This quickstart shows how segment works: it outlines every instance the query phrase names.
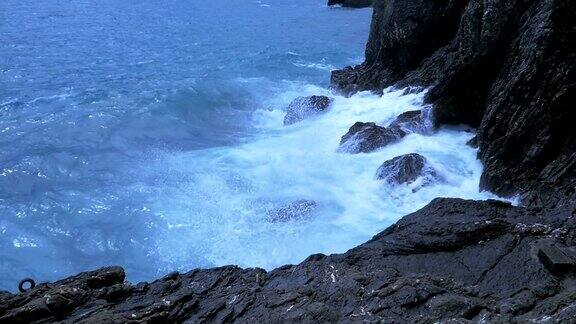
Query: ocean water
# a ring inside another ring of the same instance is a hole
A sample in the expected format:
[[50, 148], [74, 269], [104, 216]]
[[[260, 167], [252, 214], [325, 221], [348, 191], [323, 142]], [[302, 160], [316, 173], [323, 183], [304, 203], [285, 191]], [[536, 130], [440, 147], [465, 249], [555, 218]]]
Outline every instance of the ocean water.
[[[105, 265], [122, 265], [131, 281], [151, 280], [170, 271], [232, 264], [270, 269], [284, 264], [300, 262], [312, 253], [340, 253], [365, 241], [400, 218], [440, 196], [486, 199], [493, 195], [477, 190], [482, 167], [474, 150], [464, 144], [474, 135], [463, 128], [443, 129], [427, 135], [411, 134], [397, 143], [370, 154], [338, 153], [339, 139], [355, 121], [372, 121], [385, 126], [402, 112], [422, 108], [423, 93], [404, 94], [403, 90], [387, 89], [382, 97], [363, 92], [347, 99], [328, 90], [330, 70], [361, 62], [370, 24], [371, 9], [352, 10], [326, 7], [325, 0], [164, 0], [41, 1], [2, 0], [0, 10], [0, 289], [13, 290], [23, 276], [46, 282]], [[423, 154], [443, 179], [423, 188], [417, 183], [392, 187], [375, 179], [376, 170], [386, 159], [412, 152]], [[286, 127], [282, 125], [285, 107], [297, 96], [323, 94], [335, 98], [328, 113]], [[315, 201], [315, 208], [303, 217], [282, 221], [271, 221], [271, 212], [300, 200]]]

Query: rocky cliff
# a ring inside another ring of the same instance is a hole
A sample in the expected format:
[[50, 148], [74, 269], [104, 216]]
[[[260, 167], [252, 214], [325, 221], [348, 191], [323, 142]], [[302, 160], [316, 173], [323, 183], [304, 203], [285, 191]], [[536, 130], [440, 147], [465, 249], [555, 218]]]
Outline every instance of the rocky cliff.
[[437, 199], [417, 212], [407, 216], [366, 243], [343, 254], [327, 256], [313, 255], [299, 265], [287, 265], [272, 271], [227, 267], [171, 274], [151, 283], [133, 284], [126, 282], [122, 268], [112, 267], [81, 274], [58, 282], [41, 284], [21, 294], [0, 293], [0, 323], [54, 322], [220, 322], [224, 321], [257, 322], [377, 321], [400, 323], [467, 322], [497, 323], [572, 322], [576, 319], [576, 130], [569, 125], [574, 122], [576, 42], [575, 1], [569, 0], [376, 0], [365, 63], [333, 72], [332, 83], [336, 89], [348, 93], [360, 90], [378, 91], [387, 86], [418, 85], [428, 87], [427, 99], [433, 106], [435, 126], [464, 123], [477, 128], [478, 154], [485, 167], [481, 186], [504, 195], [522, 194], [522, 205], [518, 207], [495, 201], [480, 202], [455, 199]]
[[418, 85], [430, 88], [426, 100], [434, 105], [434, 118], [437, 125], [450, 124], [466, 124], [478, 128], [477, 142], [479, 147], [479, 156], [485, 167], [481, 187], [503, 195], [522, 194], [528, 204], [553, 205], [565, 203], [564, 196], [574, 196], [576, 173], [576, 132], [571, 125], [576, 116], [574, 101], [576, 94], [576, 43], [574, 39], [576, 32], [576, 2], [568, 0], [472, 0], [450, 1], [410, 0], [375, 1], [370, 37], [366, 49], [366, 59], [363, 64], [333, 72], [332, 83], [336, 88], [349, 93], [361, 90], [376, 90], [393, 85]]

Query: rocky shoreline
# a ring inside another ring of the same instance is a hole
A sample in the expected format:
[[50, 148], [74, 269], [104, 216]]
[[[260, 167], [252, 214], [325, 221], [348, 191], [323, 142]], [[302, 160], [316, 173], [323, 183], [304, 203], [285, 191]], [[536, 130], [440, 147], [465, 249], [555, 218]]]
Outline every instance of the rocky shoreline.
[[[422, 209], [405, 217], [369, 241], [343, 254], [331, 255], [313, 255], [299, 265], [287, 265], [269, 272], [259, 269], [243, 269], [233, 266], [170, 274], [154, 282], [134, 284], [125, 281], [124, 271], [118, 267], [105, 268], [52, 283], [43, 283], [18, 295], [0, 291], [0, 323], [67, 322], [190, 322], [214, 321], [266, 322], [371, 321], [420, 323], [449, 322], [519, 323], [530, 322], [572, 322], [576, 316], [576, 132], [571, 126], [576, 116], [572, 107], [576, 101], [576, 50], [574, 45], [576, 4], [570, 0], [469, 0], [465, 1], [401, 0], [376, 0], [365, 63], [333, 72], [332, 81], [334, 89], [348, 94], [362, 90], [378, 91], [384, 87], [413, 85], [428, 87], [427, 101], [433, 106], [434, 125], [467, 124], [477, 129], [476, 144], [484, 167], [481, 188], [503, 195], [521, 195], [521, 205], [516, 207], [502, 202], [438, 198]], [[349, 135], [374, 139], [365, 149], [400, 138], [407, 128], [382, 127], [363, 120]], [[316, 97], [323, 107], [296, 114], [289, 123], [326, 110], [330, 101]], [[424, 162], [412, 157], [410, 169], [421, 169]]]
[[426, 101], [434, 106], [433, 118], [436, 125], [466, 124], [477, 128], [477, 143], [479, 147], [479, 157], [485, 167], [480, 187], [505, 196], [521, 194], [525, 203], [545, 205], [561, 204], [565, 197], [573, 197], [576, 184], [576, 133], [572, 128], [571, 121], [576, 119], [576, 112], [570, 108], [575, 100], [576, 54], [574, 48], [575, 22], [568, 13], [576, 11], [576, 5], [573, 1], [561, 0], [532, 1], [511, 0], [505, 1], [471, 0], [465, 1], [388, 0], [375, 2], [370, 36], [366, 49], [366, 61], [360, 65], [332, 72], [331, 80], [334, 87], [346, 93], [362, 90], [377, 91], [391, 85], [429, 87]]
[[269, 272], [259, 269], [243, 269], [233, 266], [171, 274], [151, 283], [126, 283], [123, 268], [111, 267], [85, 273], [57, 282], [39, 285], [30, 291], [16, 295], [0, 294], [0, 323], [20, 323], [61, 321], [87, 323], [100, 322], [223, 322], [228, 321], [253, 322], [289, 322], [378, 321], [400, 323], [430, 323], [439, 321], [500, 323], [536, 321], [543, 322], [568, 322], [576, 317], [576, 281], [574, 277], [576, 250], [576, 220], [571, 211], [543, 211], [537, 208], [514, 207], [499, 201], [486, 202], [439, 198], [417, 212], [407, 216], [369, 241], [343, 254], [331, 255], [313, 255], [300, 264], [284, 266]]

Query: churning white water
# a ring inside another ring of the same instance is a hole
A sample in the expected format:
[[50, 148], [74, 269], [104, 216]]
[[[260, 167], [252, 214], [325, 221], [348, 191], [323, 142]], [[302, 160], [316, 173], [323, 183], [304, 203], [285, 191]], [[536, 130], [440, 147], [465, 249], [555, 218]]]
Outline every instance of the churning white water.
[[[387, 89], [382, 97], [367, 93], [360, 93], [346, 99], [322, 88], [292, 84], [280, 94], [262, 102], [262, 107], [253, 115], [260, 132], [253, 141], [234, 147], [225, 147], [157, 156], [155, 165], [143, 165], [142, 172], [152, 172], [163, 181], [162, 190], [155, 192], [152, 209], [165, 211], [160, 215], [169, 225], [159, 232], [157, 252], [171, 268], [189, 269], [189, 265], [205, 264], [210, 265], [237, 264], [241, 266], [256, 266], [269, 269], [283, 264], [299, 262], [311, 254], [343, 252], [365, 241], [403, 216], [422, 207], [436, 197], [458, 197], [476, 199], [493, 198], [491, 194], [479, 191], [478, 187], [482, 166], [476, 158], [476, 151], [465, 144], [474, 134], [461, 129], [441, 129], [429, 135], [410, 134], [398, 142], [373, 153], [351, 154], [338, 152], [340, 138], [355, 121], [374, 122], [385, 127], [404, 111], [423, 109], [423, 92], [407, 94], [402, 90]], [[376, 170], [383, 162], [396, 156], [414, 152], [423, 155], [443, 180], [421, 188], [418, 180], [411, 184], [391, 186], [375, 179]], [[336, 98], [327, 113], [288, 126], [283, 126], [284, 109], [296, 96], [322, 94]], [[316, 202], [315, 208], [303, 217], [271, 222], [269, 212], [294, 202], [303, 200]]]
[[[243, 1], [233, 0], [189, 1], [112, 1], [4, 0], [0, 2], [0, 35], [0, 232], [0, 289], [14, 290], [20, 279], [30, 277], [39, 282], [57, 280], [79, 272], [110, 265], [124, 266], [130, 281], [152, 280], [170, 271], [230, 264], [270, 268], [303, 260], [310, 254], [342, 252], [365, 241], [400, 218], [440, 196], [483, 199], [491, 196], [477, 191], [481, 169], [474, 150], [464, 144], [473, 134], [461, 129], [443, 129], [428, 135], [410, 134], [398, 142], [370, 154], [338, 153], [340, 139], [356, 121], [373, 122], [386, 126], [402, 112], [422, 108], [422, 93], [403, 95], [403, 91], [388, 91], [381, 97], [364, 92], [347, 99], [328, 92], [329, 70], [361, 63], [370, 27], [372, 9], [327, 8], [325, 0]], [[424, 187], [417, 181], [409, 185], [390, 186], [374, 178], [379, 166], [391, 157], [414, 152], [423, 154], [442, 179]], [[327, 113], [284, 127], [284, 110], [295, 97], [320, 94], [334, 97], [333, 105]]]

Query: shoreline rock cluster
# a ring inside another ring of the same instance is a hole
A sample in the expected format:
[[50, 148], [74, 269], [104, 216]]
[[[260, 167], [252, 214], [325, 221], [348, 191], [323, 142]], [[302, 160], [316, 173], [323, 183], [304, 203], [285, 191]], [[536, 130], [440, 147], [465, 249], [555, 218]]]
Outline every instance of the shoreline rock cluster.
[[[574, 49], [576, 1], [568, 0], [474, 0], [452, 1], [418, 0], [374, 0], [372, 25], [364, 64], [334, 72], [331, 79], [334, 88], [348, 94], [361, 90], [375, 91], [391, 85], [411, 85], [429, 87], [426, 101], [432, 105], [435, 125], [467, 124], [478, 129], [475, 144], [484, 165], [481, 187], [503, 195], [521, 194], [521, 206], [513, 206], [504, 202], [437, 198], [421, 210], [406, 216], [367, 242], [342, 254], [313, 255], [298, 265], [287, 265], [268, 272], [262, 269], [242, 269], [234, 266], [193, 270], [185, 274], [173, 273], [151, 283], [132, 284], [125, 281], [124, 271], [116, 266], [80, 274], [54, 283], [42, 283], [20, 295], [0, 291], [0, 323], [67, 322], [297, 322], [371, 321], [409, 323], [453, 322], [458, 323], [570, 323], [576, 319], [576, 133], [571, 124], [576, 119], [572, 107], [576, 101], [576, 53]], [[407, 132], [415, 113], [403, 116], [397, 124], [386, 127], [361, 123], [353, 133], [366, 132], [378, 139], [391, 128]], [[408, 171], [420, 169], [423, 160], [415, 156], [405, 159]], [[306, 118], [328, 108], [317, 110], [306, 108]], [[294, 206], [278, 214], [292, 217]]]
[[257, 268], [243, 269], [233, 266], [189, 271], [183, 274], [173, 273], [151, 283], [130, 284], [121, 267], [111, 267], [84, 273], [53, 283], [43, 283], [22, 294], [0, 294], [0, 323], [21, 323], [62, 321], [83, 323], [104, 322], [228, 322], [292, 322], [375, 321], [409, 323], [429, 323], [439, 321], [499, 323], [549, 322], [568, 323], [576, 317], [576, 283], [574, 276], [576, 261], [576, 219], [567, 211], [543, 211], [537, 208], [514, 207], [501, 201], [473, 201], [457, 199], [438, 198], [422, 209], [405, 217], [369, 241], [343, 254], [313, 255], [299, 265], [287, 265], [269, 272]]
[[511, 0], [505, 1], [471, 0], [458, 1], [402, 0], [375, 1], [370, 36], [366, 47], [365, 60], [362, 64], [332, 72], [331, 81], [334, 88], [349, 94], [362, 90], [377, 90], [390, 86], [419, 86], [428, 88], [426, 102], [434, 106], [433, 117], [435, 125], [466, 124], [477, 128], [476, 142], [479, 149], [479, 157], [485, 168], [481, 181], [481, 188], [505, 196], [521, 194], [525, 203], [554, 206], [566, 203], [565, 197], [574, 197], [576, 184], [576, 133], [571, 124], [576, 117], [573, 107], [576, 97], [576, 54], [574, 50], [575, 22], [569, 13], [576, 12], [576, 2], [567, 0]]

